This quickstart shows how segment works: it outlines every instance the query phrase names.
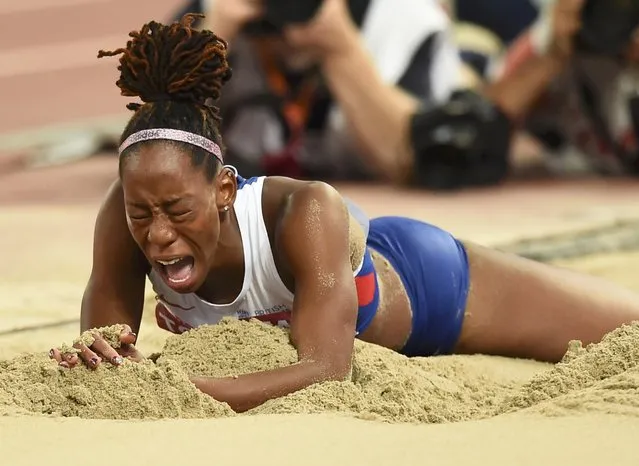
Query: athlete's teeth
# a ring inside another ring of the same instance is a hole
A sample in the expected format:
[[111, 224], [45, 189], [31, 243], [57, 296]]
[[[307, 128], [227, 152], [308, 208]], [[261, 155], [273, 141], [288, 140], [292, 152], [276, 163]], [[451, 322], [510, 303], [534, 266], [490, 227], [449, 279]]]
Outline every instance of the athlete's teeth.
[[187, 281], [188, 279], [188, 277], [183, 279], [177, 280], [179, 279], [173, 279], [169, 278], [169, 280], [173, 283], [182, 283]]
[[171, 265], [176, 263], [180, 261], [183, 258], [177, 258], [170, 261], [164, 261], [158, 260], [157, 262], [161, 264], [166, 266], [167, 265]]

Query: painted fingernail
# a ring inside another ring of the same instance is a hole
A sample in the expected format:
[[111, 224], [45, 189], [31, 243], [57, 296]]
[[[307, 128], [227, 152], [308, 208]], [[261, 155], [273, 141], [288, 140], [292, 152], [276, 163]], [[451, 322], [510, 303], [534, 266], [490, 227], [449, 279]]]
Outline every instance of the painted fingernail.
[[123, 363], [123, 358], [120, 356], [116, 356], [112, 358], [112, 363], [116, 365], [119, 365]]
[[52, 359], [54, 357], [55, 353], [54, 349], [52, 349], [49, 351], [49, 355]]

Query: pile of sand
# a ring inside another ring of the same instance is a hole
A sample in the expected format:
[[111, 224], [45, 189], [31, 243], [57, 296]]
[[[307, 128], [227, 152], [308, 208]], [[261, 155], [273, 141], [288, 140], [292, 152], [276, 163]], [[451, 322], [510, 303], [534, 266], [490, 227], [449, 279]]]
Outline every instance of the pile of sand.
[[107, 363], [103, 364], [94, 372], [81, 366], [73, 369], [61, 369], [44, 354], [21, 356], [9, 361], [0, 362], [0, 414], [11, 414], [25, 410], [33, 413], [112, 419], [181, 417], [186, 418], [211, 417], [233, 414], [229, 407], [204, 396], [190, 383], [185, 373], [174, 362], [166, 361], [160, 367], [149, 360], [141, 363], [128, 362], [118, 368]]
[[[349, 381], [318, 384], [288, 396], [268, 402], [246, 414], [263, 414], [337, 412], [358, 417], [396, 422], [421, 422], [432, 423], [479, 419], [520, 410], [548, 415], [596, 410], [639, 415], [639, 325], [623, 327], [611, 333], [599, 344], [586, 348], [573, 344], [562, 362], [554, 366], [537, 365], [537, 375], [520, 379], [502, 376], [490, 367], [503, 366], [505, 358], [455, 356], [410, 359], [386, 349], [356, 341], [352, 375]], [[178, 336], [169, 336], [160, 357], [140, 363], [127, 362], [119, 368], [104, 362], [95, 372], [80, 366], [71, 370], [60, 368], [44, 354], [25, 355], [0, 363], [0, 414], [8, 414], [23, 410], [33, 413], [90, 418], [189, 418], [231, 416], [235, 415], [226, 404], [216, 402], [198, 391], [189, 381], [189, 375], [228, 376], [275, 368], [295, 363], [297, 354], [289, 341], [287, 331], [255, 321], [249, 322], [226, 320], [219, 325], [201, 327]], [[499, 362], [492, 366], [486, 362], [492, 359]]]
[[639, 415], [639, 324], [635, 323], [617, 329], [605, 336], [599, 344], [594, 344], [584, 348], [580, 342], [572, 342], [562, 361], [549, 370], [537, 375], [514, 395], [508, 398], [502, 407], [501, 412], [510, 412], [530, 408], [525, 411], [549, 415], [573, 414], [577, 412], [597, 412], [611, 414]]

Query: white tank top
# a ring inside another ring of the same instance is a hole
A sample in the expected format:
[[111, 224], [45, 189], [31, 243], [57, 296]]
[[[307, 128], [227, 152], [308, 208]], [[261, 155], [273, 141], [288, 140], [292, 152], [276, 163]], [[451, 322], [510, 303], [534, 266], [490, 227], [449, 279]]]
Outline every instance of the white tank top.
[[[262, 212], [262, 194], [265, 177], [257, 177], [244, 180], [238, 177], [238, 189], [234, 207], [241, 235], [244, 254], [245, 274], [241, 292], [230, 304], [215, 304], [207, 302], [194, 293], [182, 294], [173, 291], [153, 269], [149, 275], [158, 303], [156, 307], [156, 317], [159, 327], [174, 333], [181, 333], [191, 328], [206, 324], [214, 325], [226, 316], [241, 319], [256, 318], [263, 321], [286, 327], [290, 319], [294, 296], [287, 288], [281, 279], [276, 268]], [[364, 228], [365, 235], [368, 231], [368, 218], [347, 200], [345, 200], [352, 214]]]

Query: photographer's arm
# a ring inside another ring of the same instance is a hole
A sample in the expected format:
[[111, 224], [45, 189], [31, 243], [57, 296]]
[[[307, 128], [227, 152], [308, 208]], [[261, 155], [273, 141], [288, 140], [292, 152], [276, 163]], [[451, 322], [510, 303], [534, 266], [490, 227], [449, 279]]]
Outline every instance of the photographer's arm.
[[323, 62], [323, 73], [334, 96], [339, 103], [349, 126], [354, 132], [358, 143], [363, 146], [362, 156], [368, 156], [370, 162], [376, 170], [392, 179], [400, 179], [412, 163], [412, 156], [407, 137], [409, 117], [417, 110], [420, 104], [418, 100], [398, 87], [385, 84], [363, 46], [359, 37], [356, 35], [346, 42], [340, 51], [326, 56]]
[[549, 85], [563, 70], [566, 62], [561, 56], [554, 54], [538, 54], [533, 46], [531, 31], [529, 31], [523, 35], [510, 47], [505, 58], [502, 72], [497, 80], [486, 85], [483, 90], [484, 94], [493, 102], [508, 116], [513, 120], [524, 117], [536, 103], [540, 96], [544, 94]]
[[203, 3], [205, 16], [203, 23], [203, 27], [214, 32], [217, 35], [229, 43], [231, 49], [233, 41], [243, 26], [249, 22], [259, 18], [263, 13], [263, 5], [261, 1], [249, 0], [209, 0]]
[[536, 22], [510, 47], [505, 58], [502, 72], [497, 81], [487, 86], [483, 92], [513, 120], [525, 116], [554, 79], [562, 72], [572, 56], [574, 37], [581, 27], [581, 12], [585, 0], [552, 0], [543, 7]]
[[287, 26], [284, 30], [284, 37], [296, 50], [304, 50], [318, 58], [324, 76], [333, 96], [338, 103], [355, 138], [355, 142], [362, 148], [361, 152], [373, 169], [389, 178], [398, 180], [403, 172], [410, 169], [411, 150], [408, 143], [408, 124], [410, 117], [420, 105], [419, 101], [399, 88], [384, 82], [364, 44], [359, 30], [352, 20], [345, 0], [323, 0], [322, 8], [308, 24]]

